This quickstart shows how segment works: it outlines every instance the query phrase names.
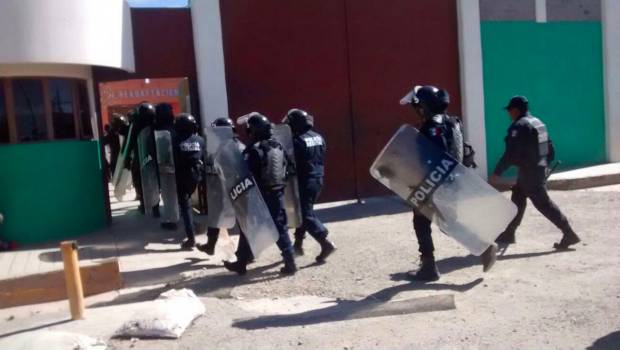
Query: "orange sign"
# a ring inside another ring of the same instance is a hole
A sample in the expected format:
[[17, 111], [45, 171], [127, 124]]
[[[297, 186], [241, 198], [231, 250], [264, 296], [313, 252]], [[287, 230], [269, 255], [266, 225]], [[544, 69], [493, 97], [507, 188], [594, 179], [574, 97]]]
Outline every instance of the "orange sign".
[[146, 101], [154, 104], [161, 103], [168, 103], [172, 105], [175, 114], [183, 112], [190, 112], [189, 93], [189, 86], [187, 78], [164, 78], [160, 79], [138, 79], [101, 83], [99, 84], [102, 121], [103, 125], [108, 124], [112, 113], [126, 114], [127, 111], [139, 104]]

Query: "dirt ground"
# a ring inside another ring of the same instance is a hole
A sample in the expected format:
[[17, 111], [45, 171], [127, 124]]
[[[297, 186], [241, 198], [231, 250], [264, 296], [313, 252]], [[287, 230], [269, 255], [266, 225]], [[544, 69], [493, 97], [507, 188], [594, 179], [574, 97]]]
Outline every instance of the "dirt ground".
[[[496, 266], [489, 273], [483, 274], [477, 258], [470, 255], [454, 241], [435, 230], [434, 235], [438, 265], [443, 277], [438, 282], [426, 284], [407, 282], [405, 273], [417, 267], [418, 259], [409, 210], [394, 198], [370, 199], [365, 205], [354, 204], [320, 209], [319, 214], [326, 221], [338, 250], [325, 265], [318, 266], [313, 263], [319, 247], [309, 237], [306, 242], [306, 255], [298, 259], [299, 273], [292, 277], [279, 277], [278, 250], [272, 248], [254, 264], [247, 276], [240, 277], [222, 270], [219, 255], [213, 259], [201, 254], [203, 268], [184, 275], [188, 280], [173, 286], [192, 288], [208, 309], [178, 340], [109, 340], [114, 349], [364, 349], [368, 348], [397, 349], [407, 348], [480, 349], [620, 349], [620, 230], [616, 221], [620, 204], [620, 191], [616, 187], [594, 191], [553, 192], [552, 197], [568, 217], [583, 240], [574, 251], [556, 252], [551, 247], [562, 235], [530, 205], [517, 235], [517, 243], [503, 251]], [[417, 312], [404, 311], [399, 315], [363, 318], [369, 311], [377, 310], [396, 301], [406, 302], [429, 296], [431, 301], [453, 296], [455, 308], [450, 310]], [[109, 302], [90, 304], [91, 318], [129, 312], [134, 303], [148, 301], [169, 287], [157, 286], [148, 292], [126, 293]], [[79, 331], [88, 335], [107, 338], [117, 325], [99, 320], [99, 324], [61, 323], [50, 328]], [[50, 320], [56, 314], [43, 312], [29, 320]], [[488, 213], [480, 213], [481, 221]]]

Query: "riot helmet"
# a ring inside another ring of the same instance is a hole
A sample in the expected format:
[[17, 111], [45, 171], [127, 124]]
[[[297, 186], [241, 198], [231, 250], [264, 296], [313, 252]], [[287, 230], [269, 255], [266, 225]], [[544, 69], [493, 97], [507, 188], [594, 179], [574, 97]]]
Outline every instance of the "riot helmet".
[[126, 128], [129, 124], [126, 117], [120, 114], [114, 113], [112, 119], [110, 123], [111, 131], [117, 133], [121, 132], [124, 128]]
[[155, 121], [156, 111], [154, 105], [148, 102], [142, 102], [137, 109], [137, 115], [138, 123], [141, 129], [145, 127], [153, 125]]
[[295, 108], [290, 110], [282, 121], [290, 126], [294, 134], [301, 134], [311, 129], [314, 125], [314, 118], [310, 114], [305, 111], [300, 109]]
[[234, 124], [232, 120], [232, 119], [224, 117], [220, 118], [218, 118], [211, 123], [212, 127], [232, 127], [234, 130]]
[[245, 124], [247, 132], [252, 142], [256, 142], [269, 139], [273, 136], [273, 126], [271, 122], [263, 115], [257, 112], [253, 112], [249, 114], [239, 118], [236, 122], [241, 125]]
[[190, 114], [186, 113], [182, 113], [177, 116], [174, 122], [174, 127], [176, 132], [181, 135], [190, 135], [198, 132], [198, 124], [194, 116]]
[[445, 113], [450, 101], [449, 95], [447, 91], [430, 85], [423, 85], [425, 86], [418, 85], [399, 101], [401, 105], [410, 105], [424, 117], [429, 118], [435, 115]]

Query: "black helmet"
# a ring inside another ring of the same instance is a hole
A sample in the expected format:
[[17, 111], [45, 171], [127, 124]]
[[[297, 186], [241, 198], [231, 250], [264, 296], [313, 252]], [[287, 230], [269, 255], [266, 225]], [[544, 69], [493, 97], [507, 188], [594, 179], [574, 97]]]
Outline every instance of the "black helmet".
[[147, 102], [143, 102], [138, 106], [137, 110], [138, 118], [138, 122], [141, 127], [152, 126], [155, 121], [156, 110], [153, 104]]
[[174, 114], [173, 109], [171, 105], [167, 103], [159, 103], [155, 108], [156, 113], [155, 120], [155, 124], [157, 128], [162, 128], [171, 127], [174, 123]]
[[238, 119], [237, 124], [245, 124], [247, 129], [248, 134], [251, 136], [253, 142], [261, 141], [266, 140], [272, 137], [273, 133], [273, 126], [271, 122], [263, 115], [257, 112], [253, 112], [249, 114]]
[[198, 132], [198, 125], [195, 117], [190, 114], [186, 113], [182, 113], [177, 116], [174, 123], [175, 131], [180, 134], [193, 134]]
[[125, 127], [127, 127], [129, 123], [128, 124], [127, 118], [120, 114], [114, 113], [112, 119], [110, 123], [111, 130], [115, 132], [119, 132], [120, 131]]
[[134, 108], [130, 109], [126, 114], [127, 120], [131, 125], [131, 123], [135, 123], [137, 120], [137, 110]]
[[401, 105], [405, 105], [409, 104], [415, 107], [421, 107], [425, 116], [430, 117], [445, 112], [450, 102], [449, 94], [446, 90], [440, 89], [434, 86], [428, 85], [420, 86], [418, 85], [404, 97], [400, 101]]
[[291, 109], [283, 120], [283, 123], [289, 124], [291, 128], [294, 133], [299, 134], [303, 133], [314, 126], [314, 121], [312, 116], [305, 111], [300, 109]]
[[218, 118], [212, 122], [211, 126], [214, 127], [232, 127], [234, 130], [234, 124], [232, 120], [230, 118], [222, 117], [223, 118]]

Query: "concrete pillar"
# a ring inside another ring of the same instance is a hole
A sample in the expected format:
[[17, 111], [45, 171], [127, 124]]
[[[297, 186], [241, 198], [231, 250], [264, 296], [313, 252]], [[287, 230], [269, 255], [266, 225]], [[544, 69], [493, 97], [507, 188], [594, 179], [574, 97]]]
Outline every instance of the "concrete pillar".
[[620, 162], [620, 1], [616, 0], [602, 0], [602, 19], [604, 72], [605, 88], [605, 105], [606, 127], [607, 151], [609, 162]]
[[479, 174], [485, 178], [487, 174], [487, 163], [484, 97], [483, 68], [480, 26], [480, 12], [478, 0], [458, 0], [457, 4], [459, 39], [460, 69], [460, 82], [462, 98], [462, 108], [466, 131], [466, 138], [475, 148]]
[[224, 53], [223, 49], [221, 20], [220, 15], [220, 0], [195, 0], [190, 3], [191, 9], [195, 53], [196, 57], [197, 75], [202, 125], [206, 126], [219, 117], [229, 117], [226, 83]]
[[547, 22], [547, 7], [546, 0], [535, 0], [535, 6], [536, 22], [540, 23], [544, 23]]

